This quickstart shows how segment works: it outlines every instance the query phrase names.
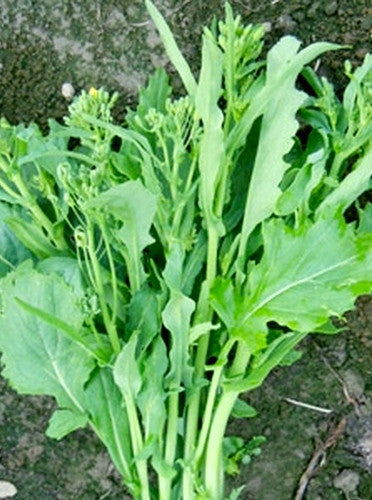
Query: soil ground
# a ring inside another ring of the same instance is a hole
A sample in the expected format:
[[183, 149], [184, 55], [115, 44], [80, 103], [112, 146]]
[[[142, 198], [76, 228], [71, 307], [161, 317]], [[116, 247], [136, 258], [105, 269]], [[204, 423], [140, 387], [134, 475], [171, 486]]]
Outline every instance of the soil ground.
[[[334, 499], [369, 500], [372, 489], [370, 474], [372, 469], [371, 358], [372, 301], [369, 296], [358, 300], [356, 311], [347, 314], [347, 330], [335, 337], [312, 336], [302, 344], [303, 358], [294, 365], [276, 370], [262, 388], [249, 394], [249, 401], [259, 412], [258, 418], [230, 423], [229, 433], [249, 438], [254, 435], [265, 435], [268, 441], [261, 446], [261, 454], [241, 469], [241, 475], [231, 479], [230, 485], [247, 485], [241, 498], [249, 500], [287, 500], [295, 498], [298, 486], [307, 484], [306, 496], [308, 500]], [[71, 1], [45, 0], [41, 2], [0, 0], [0, 16], [2, 23], [0, 38], [0, 111], [12, 122], [35, 120], [45, 125], [45, 117], [61, 117], [66, 111], [67, 104], [60, 93], [61, 83], [71, 81], [76, 89], [104, 86], [109, 90], [120, 90], [122, 98], [118, 116], [127, 104], [134, 101], [138, 84], [144, 82], [153, 65], [167, 65], [159, 39], [147, 19], [141, 1]], [[43, 433], [54, 405], [51, 399], [17, 396], [0, 378], [0, 480], [10, 481], [18, 488], [18, 500], [90, 500], [123, 498], [120, 480], [101, 444], [89, 431], [78, 431], [58, 443], [46, 438]], [[331, 1], [291, 0], [235, 1], [231, 4], [248, 22], [266, 22], [268, 47], [285, 33], [295, 34], [306, 44], [316, 40], [334, 41], [351, 47], [323, 58], [319, 68], [339, 89], [344, 85], [343, 60], [348, 57], [354, 65], [360, 64], [366, 52], [371, 50], [372, 9], [369, 0]], [[223, 16], [223, 1], [182, 0], [157, 2], [165, 13], [187, 58], [198, 68], [201, 26], [211, 21], [213, 15]], [[289, 403], [286, 398], [332, 410], [324, 413]]]

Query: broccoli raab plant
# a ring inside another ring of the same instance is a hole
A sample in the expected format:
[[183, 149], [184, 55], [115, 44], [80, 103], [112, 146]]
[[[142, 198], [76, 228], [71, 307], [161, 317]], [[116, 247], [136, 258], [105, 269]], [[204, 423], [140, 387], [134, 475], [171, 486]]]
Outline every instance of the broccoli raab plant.
[[107, 448], [131, 495], [137, 499], [225, 499], [224, 471], [237, 472], [236, 461], [258, 450], [260, 438], [245, 445], [240, 438], [224, 437], [229, 416], [254, 417], [255, 411], [240, 395], [261, 385], [273, 368], [297, 359], [296, 345], [310, 332], [332, 334], [337, 331], [329, 319], [351, 309], [357, 296], [371, 290], [372, 272], [371, 244], [372, 208], [361, 196], [369, 187], [372, 170], [372, 59], [368, 54], [362, 66], [353, 72], [347, 63], [346, 68], [350, 81], [340, 101], [326, 79], [320, 78], [306, 65], [326, 51], [338, 48], [330, 43], [317, 43], [301, 50], [299, 41], [290, 36], [283, 37], [268, 53], [266, 61], [260, 59], [263, 33], [262, 26], [245, 26], [226, 4], [226, 19], [204, 30], [200, 74], [196, 80], [163, 18], [150, 1], [145, 2], [186, 90], [185, 97], [173, 98], [166, 73], [159, 68], [140, 92], [137, 109], [128, 111], [124, 126], [114, 125], [110, 112], [117, 98], [101, 89], [83, 93], [73, 101], [63, 125], [50, 120], [50, 132], [44, 136], [35, 124], [12, 126], [2, 119], [0, 130], [0, 209], [1, 283], [0, 345], [4, 376], [19, 393], [53, 395], [59, 407], [50, 419], [47, 435], [57, 439], [88, 424]]

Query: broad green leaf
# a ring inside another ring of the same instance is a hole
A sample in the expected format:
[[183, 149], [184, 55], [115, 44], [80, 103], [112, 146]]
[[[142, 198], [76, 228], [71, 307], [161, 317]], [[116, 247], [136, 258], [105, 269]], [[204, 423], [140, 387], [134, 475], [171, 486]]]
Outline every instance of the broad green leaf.
[[23, 266], [15, 272], [9, 275], [0, 282], [2, 309], [3, 313], [0, 319], [0, 348], [4, 365], [3, 376], [9, 379], [10, 383], [18, 392], [28, 394], [45, 394], [54, 396], [61, 407], [84, 412], [85, 406], [84, 386], [95, 364], [94, 359], [78, 344], [66, 336], [59, 328], [44, 321], [39, 317], [27, 311], [16, 301], [18, 299], [53, 316], [64, 323], [68, 323], [72, 329], [79, 331], [82, 327], [84, 317], [71, 288], [67, 286], [61, 278], [55, 275], [45, 276], [35, 271], [29, 266]]
[[67, 322], [62, 320], [54, 315], [23, 301], [16, 296], [15, 299], [16, 303], [23, 309], [37, 318], [40, 318], [45, 324], [57, 329], [80, 347], [85, 350], [88, 355], [94, 357], [101, 363], [106, 364], [108, 363], [112, 353], [109, 345], [105, 345], [104, 340], [106, 337], [102, 336], [103, 338], [99, 346], [93, 334], [83, 329], [77, 330]]
[[84, 413], [80, 413], [66, 409], [56, 410], [53, 414], [49, 421], [49, 424], [46, 433], [47, 437], [53, 438], [59, 440], [61, 439], [70, 433], [80, 428], [84, 428], [88, 422], [88, 415]]
[[217, 185], [221, 171], [222, 164], [224, 156], [224, 136], [222, 127], [223, 119], [223, 114], [218, 105], [218, 101], [221, 95], [222, 89], [222, 71], [223, 59], [221, 51], [209, 36], [204, 35], [203, 40], [201, 72], [196, 94], [196, 110], [201, 117], [204, 128], [204, 132], [201, 140], [199, 158], [200, 185], [199, 196], [201, 207], [209, 224], [218, 224], [217, 231], [222, 232], [221, 222], [218, 222], [214, 214], [214, 208]]
[[266, 338], [267, 330], [265, 326], [255, 319], [248, 324], [240, 325], [240, 317], [242, 309], [241, 299], [234, 289], [232, 282], [229, 279], [217, 278], [210, 294], [210, 303], [226, 326], [229, 333], [235, 338], [244, 340], [249, 349], [252, 354], [259, 352], [266, 346]]
[[158, 31], [163, 43], [168, 56], [170, 60], [176, 69], [190, 97], [195, 96], [196, 84], [194, 77], [188, 64], [177, 45], [173, 35], [164, 19], [158, 10], [150, 0], [145, 0], [146, 6], [149, 13]]
[[164, 375], [168, 368], [168, 361], [166, 347], [162, 339], [159, 337], [154, 341], [151, 353], [144, 361], [141, 375], [143, 382], [142, 388], [137, 398], [138, 405], [141, 412], [143, 425], [145, 432], [146, 439], [153, 437], [157, 437], [162, 438], [166, 416], [166, 411], [165, 404], [166, 394], [163, 386], [164, 382]]
[[113, 374], [114, 380], [124, 397], [128, 394], [135, 398], [140, 390], [142, 385], [142, 379], [138, 362], [136, 358], [136, 350], [138, 337], [138, 333], [132, 335], [129, 341], [124, 345], [115, 362], [113, 370]]
[[107, 448], [114, 463], [126, 482], [130, 488], [133, 478], [131, 442], [128, 420], [122, 396], [118, 388], [113, 379], [112, 370], [108, 368], [103, 368], [95, 371], [85, 390], [86, 398], [86, 408], [89, 413], [91, 426]]
[[369, 188], [372, 174], [372, 140], [367, 150], [364, 154], [358, 161], [355, 166], [353, 171], [344, 178], [340, 183], [324, 200], [318, 208], [316, 214], [318, 215], [327, 210], [333, 210], [333, 207], [340, 205], [343, 211], [354, 202], [358, 197], [360, 195]]
[[[262, 260], [251, 272], [248, 280], [247, 295], [243, 300], [240, 318], [236, 327], [248, 327], [253, 322], [255, 330], [260, 323], [264, 329], [267, 321], [273, 320], [300, 332], [309, 331], [324, 324], [331, 315], [340, 315], [352, 307], [356, 296], [352, 288], [359, 285], [367, 293], [372, 283], [360, 283], [362, 274], [366, 272], [367, 253], [365, 248], [360, 245], [353, 232], [353, 228], [345, 224], [336, 212], [332, 219], [321, 219], [312, 225], [307, 224], [296, 230], [289, 228], [282, 220], [270, 220], [263, 226], [264, 254]], [[372, 281], [371, 276], [364, 279]]]
[[47, 274], [55, 273], [61, 276], [65, 281], [68, 284], [73, 288], [76, 295], [80, 297], [83, 297], [85, 293], [84, 283], [78, 261], [75, 258], [59, 256], [61, 257], [51, 257], [37, 263], [37, 269], [41, 272]]
[[356, 296], [371, 289], [372, 275], [370, 254], [366, 240], [367, 236], [360, 239], [354, 235], [353, 228], [345, 224], [339, 214], [335, 213], [332, 219], [321, 219], [313, 224], [305, 224], [296, 230], [289, 228], [281, 219], [271, 219], [263, 225], [263, 235], [264, 253], [260, 262], [250, 272], [244, 296], [235, 291], [230, 280], [218, 280], [211, 292], [211, 304], [225, 324], [233, 336], [244, 340], [251, 351], [257, 352], [265, 347], [264, 338], [268, 332], [267, 323], [273, 321], [300, 332], [308, 332], [323, 326], [331, 315], [340, 315], [352, 308]]
[[169, 331], [171, 335], [171, 346], [170, 357], [171, 369], [167, 376], [171, 389], [178, 389], [182, 381], [187, 387], [191, 384], [192, 370], [189, 364], [189, 333], [191, 316], [195, 308], [195, 302], [191, 299], [185, 296], [180, 293], [174, 292], [166, 306], [162, 314], [163, 322], [165, 326]]

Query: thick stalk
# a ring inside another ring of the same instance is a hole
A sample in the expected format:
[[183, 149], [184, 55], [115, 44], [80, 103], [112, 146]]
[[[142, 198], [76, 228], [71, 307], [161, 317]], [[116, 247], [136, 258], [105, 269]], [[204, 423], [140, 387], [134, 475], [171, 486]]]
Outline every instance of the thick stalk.
[[[206, 286], [202, 291], [202, 296], [199, 305], [199, 315], [198, 320], [201, 322], [210, 321], [211, 317], [211, 312], [208, 301], [209, 291], [215, 279], [217, 266], [218, 235], [215, 229], [211, 227], [208, 232], [208, 248], [207, 259]], [[198, 429], [199, 413], [201, 398], [201, 388], [190, 397], [186, 419], [186, 427], [184, 457], [187, 466], [193, 457], [195, 450], [195, 445]], [[200, 338], [196, 351], [194, 367], [195, 379], [200, 380], [204, 375], [210, 337], [209, 333]], [[190, 468], [186, 466], [183, 476], [183, 492], [184, 498], [190, 499], [194, 498], [193, 491], [193, 481]]]
[[129, 422], [129, 426], [131, 437], [134, 459], [135, 464], [137, 471], [140, 484], [141, 500], [151, 500], [146, 460], [138, 458], [143, 449], [143, 440], [135, 404], [131, 394], [126, 394], [124, 396]]
[[[164, 458], [166, 463], [171, 467], [173, 467], [176, 453], [178, 430], [179, 395], [179, 392], [174, 392], [169, 395], [167, 428], [165, 450]], [[159, 476], [159, 500], [170, 500], [171, 494], [172, 479], [167, 477]]]
[[[214, 414], [209, 434], [206, 453], [205, 472], [205, 485], [208, 493], [213, 500], [223, 500], [224, 496], [224, 481], [223, 458], [222, 448], [227, 424], [234, 405], [239, 395], [239, 391], [231, 391], [223, 394], [218, 404]], [[244, 375], [250, 357], [250, 353], [245, 343], [241, 341], [238, 346], [232, 366], [229, 372], [229, 377], [236, 377]]]

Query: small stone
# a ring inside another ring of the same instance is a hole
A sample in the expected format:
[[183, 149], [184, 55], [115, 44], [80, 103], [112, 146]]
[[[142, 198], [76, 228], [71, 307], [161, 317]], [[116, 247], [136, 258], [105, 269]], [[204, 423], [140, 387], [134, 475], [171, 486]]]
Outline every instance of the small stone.
[[348, 498], [348, 494], [355, 492], [360, 482], [360, 478], [359, 474], [354, 471], [350, 469], [344, 469], [334, 480], [334, 486], [339, 489], [343, 491]]
[[69, 101], [73, 98], [75, 94], [75, 90], [71, 83], [67, 82], [63, 83], [63, 84], [61, 88], [61, 92], [64, 98]]
[[333, 1], [329, 3], [328, 3], [324, 9], [325, 14], [329, 16], [330, 16], [334, 15], [337, 11], [338, 7], [337, 1]]
[[17, 488], [11, 483], [7, 481], [4, 481], [0, 480], [0, 498], [9, 498], [15, 496], [17, 493]]
[[361, 374], [353, 370], [349, 369], [344, 372], [343, 379], [346, 386], [351, 396], [357, 399], [361, 398], [364, 392], [365, 388], [365, 382]]
[[283, 14], [278, 18], [277, 23], [278, 28], [282, 29], [285, 33], [288, 33], [294, 30], [297, 24], [295, 20], [290, 16], [285, 14]]
[[263, 23], [264, 29], [266, 34], [267, 33], [268, 33], [272, 31], [272, 23], [269, 21], [267, 21]]

